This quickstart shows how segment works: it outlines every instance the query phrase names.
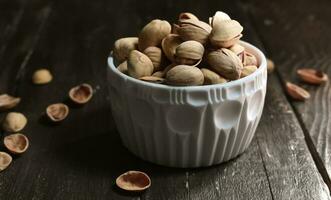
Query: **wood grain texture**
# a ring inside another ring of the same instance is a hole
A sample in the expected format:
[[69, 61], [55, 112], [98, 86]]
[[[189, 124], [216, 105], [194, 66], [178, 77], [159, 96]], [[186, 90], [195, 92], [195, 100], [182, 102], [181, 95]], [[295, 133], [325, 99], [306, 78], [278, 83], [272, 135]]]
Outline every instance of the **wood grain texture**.
[[[276, 77], [270, 77], [265, 108], [257, 134], [248, 150], [236, 159], [224, 164], [202, 169], [185, 169], [167, 168], [142, 161], [127, 151], [122, 145], [110, 113], [107, 83], [107, 72], [106, 59], [116, 38], [137, 35], [139, 29], [152, 18], [163, 18], [175, 21], [177, 14], [183, 11], [191, 11], [205, 20], [217, 10], [225, 10], [245, 25], [245, 39], [261, 47], [259, 40], [242, 8], [232, 1], [213, 1], [207, 4], [203, 1], [178, 2], [169, 0], [160, 2], [150, 0], [144, 1], [132, 1], [126, 0], [118, 2], [105, 0], [95, 1], [71, 1], [37, 2], [31, 4], [26, 4], [22, 12], [20, 6], [13, 6], [13, 13], [23, 12], [17, 26], [6, 37], [12, 37], [0, 59], [4, 67], [0, 74], [0, 91], [10, 91], [24, 99], [17, 109], [27, 115], [29, 123], [23, 132], [30, 138], [31, 146], [27, 153], [15, 159], [11, 167], [0, 174], [0, 189], [1, 199], [142, 199], [150, 200], [179, 199], [310, 199], [329, 198], [328, 191], [324, 186], [307, 148], [302, 131], [281, 89], [280, 83]], [[132, 169], [145, 171], [152, 177], [152, 187], [144, 193], [125, 193], [114, 186], [114, 179], [122, 173]], [[67, 99], [67, 92], [71, 87], [84, 82], [90, 83], [95, 91], [94, 96], [88, 104], [82, 107], [73, 106]], [[64, 122], [58, 125], [50, 125], [44, 117], [44, 112], [47, 105], [58, 102], [64, 102], [69, 104], [71, 108], [69, 116]], [[50, 84], [42, 86], [31, 85], [31, 74], [40, 67], [47, 67], [54, 75], [54, 80]], [[15, 24], [13, 17], [17, 15], [9, 13], [6, 21], [1, 21], [0, 25]]]
[[[246, 6], [250, 13], [261, 38], [266, 48], [276, 63], [278, 72], [283, 82], [286, 81], [292, 81], [302, 86], [308, 90], [312, 97], [307, 102], [299, 102], [291, 101], [295, 112], [303, 126], [303, 130], [307, 133], [306, 135], [308, 143], [312, 141], [312, 152], [317, 151], [315, 159], [319, 166], [320, 170], [329, 186], [331, 188], [330, 176], [331, 172], [331, 161], [330, 157], [331, 149], [331, 143], [330, 130], [331, 126], [330, 119], [331, 108], [330, 103], [330, 97], [331, 91], [329, 82], [320, 86], [312, 86], [304, 83], [299, 80], [296, 74], [297, 69], [306, 67], [319, 69], [325, 72], [330, 76], [331, 74], [330, 66], [331, 62], [330, 53], [331, 53], [330, 34], [331, 29], [330, 24], [331, 13], [328, 11], [331, 5], [331, 1], [311, 1], [305, 0], [298, 4], [294, 2], [282, 1], [267, 3], [254, 1], [250, 3], [246, 2]], [[277, 37], [274, 36], [277, 32]]]

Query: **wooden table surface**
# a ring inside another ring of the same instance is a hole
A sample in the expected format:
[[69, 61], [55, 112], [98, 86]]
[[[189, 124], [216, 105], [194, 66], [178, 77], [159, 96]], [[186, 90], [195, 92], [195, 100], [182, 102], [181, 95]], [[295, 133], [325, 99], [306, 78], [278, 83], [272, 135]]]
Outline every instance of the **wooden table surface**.
[[[29, 121], [23, 132], [30, 138], [31, 146], [24, 155], [15, 158], [11, 166], [0, 174], [0, 200], [33, 199], [37, 200], [48, 199], [110, 199], [119, 200], [144, 199], [148, 200], [207, 199], [240, 199], [283, 200], [290, 199], [319, 200], [330, 199], [331, 151], [331, 106], [330, 102], [331, 94], [330, 82], [318, 87], [302, 84], [296, 77], [296, 68], [309, 67], [320, 69], [331, 75], [331, 0], [309, 0], [293, 1], [285, 0], [271, 1], [253, 0], [249, 1], [239, 0], [186, 1], [166, 0], [162, 1], [104, 0], [91, 1], [85, 0], [0, 0], [0, 93], [8, 93], [22, 98], [22, 102], [14, 110], [24, 113]], [[168, 168], [145, 162], [134, 156], [122, 146], [110, 110], [110, 101], [107, 82], [107, 71], [106, 59], [116, 38], [137, 35], [142, 26], [152, 19], [159, 18], [175, 21], [181, 11], [191, 11], [205, 21], [218, 10], [226, 11], [235, 19], [241, 22], [244, 27], [244, 39], [261, 48], [277, 64], [276, 72], [269, 76], [264, 112], [254, 138], [248, 150], [236, 159], [216, 166], [198, 169], [182, 169]], [[46, 106], [53, 103], [66, 101], [68, 91], [71, 87], [87, 81], [95, 88], [95, 94], [91, 102], [81, 108], [73, 108], [67, 120], [57, 126], [52, 126], [44, 122], [43, 117]], [[113, 184], [117, 176], [130, 169], [143, 170], [151, 176], [153, 186], [144, 193], [130, 194], [120, 190]], [[313, 95], [307, 102], [294, 102], [284, 94], [283, 84], [287, 79], [303, 86]], [[54, 80], [48, 85], [36, 86], [31, 83], [32, 72], [41, 67], [49, 68], [54, 75]], [[0, 114], [1, 119], [5, 116], [4, 112]], [[2, 132], [1, 138], [7, 134]]]

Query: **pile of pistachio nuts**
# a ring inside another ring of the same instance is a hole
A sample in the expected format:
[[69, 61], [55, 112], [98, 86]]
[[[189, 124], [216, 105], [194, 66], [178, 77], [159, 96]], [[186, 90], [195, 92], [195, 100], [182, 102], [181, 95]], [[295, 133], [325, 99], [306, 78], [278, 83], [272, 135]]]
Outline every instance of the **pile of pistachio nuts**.
[[153, 20], [143, 27], [138, 37], [128, 37], [119, 39], [115, 42], [112, 53], [114, 59], [114, 63], [119, 71], [126, 74], [131, 77], [145, 81], [176, 86], [194, 86], [201, 85], [220, 84], [245, 77], [257, 70], [258, 65], [256, 57], [238, 43], [242, 35], [243, 28], [237, 20], [232, 20], [226, 13], [218, 11], [214, 16], [209, 18], [209, 23], [203, 22], [191, 13], [181, 13], [178, 19], [178, 23], [171, 26], [169, 22], [157, 19]]

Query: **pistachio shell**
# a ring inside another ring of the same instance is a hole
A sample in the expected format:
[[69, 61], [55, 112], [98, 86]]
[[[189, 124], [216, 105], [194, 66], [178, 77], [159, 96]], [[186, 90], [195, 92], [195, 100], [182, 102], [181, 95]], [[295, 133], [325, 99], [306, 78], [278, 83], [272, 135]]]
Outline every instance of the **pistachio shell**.
[[251, 74], [257, 70], [257, 67], [253, 65], [247, 65], [249, 66], [244, 66], [242, 70], [242, 72], [240, 76], [242, 78], [247, 76]]
[[151, 76], [145, 76], [138, 79], [148, 82], [161, 84], [162, 83], [166, 80], [165, 79], [161, 77]]
[[267, 70], [268, 74], [272, 73], [274, 70], [275, 66], [274, 62], [270, 59], [267, 59]]
[[128, 57], [130, 52], [133, 50], [137, 49], [138, 43], [138, 38], [136, 37], [125, 37], [127, 38], [122, 38], [115, 41], [113, 49], [113, 53], [112, 53], [114, 60], [115, 65], [117, 65], [125, 61]]
[[157, 47], [152, 46], [147, 48], [146, 48], [143, 53], [149, 57], [152, 62], [154, 67], [154, 71], [157, 71], [161, 70], [164, 65], [166, 61], [166, 59], [161, 49]]
[[139, 40], [138, 44], [139, 50], [143, 51], [144, 50], [148, 47], [153, 46], [160, 46], [162, 39], [171, 33], [171, 26], [167, 21], [163, 20], [162, 20], [157, 19], [153, 20], [144, 27], [141, 31], [139, 35]]
[[155, 77], [163, 78], [165, 74], [164, 71], [158, 71], [154, 73], [151, 75]]
[[162, 47], [163, 51], [166, 56], [170, 61], [174, 62], [175, 60], [174, 56], [176, 51], [177, 46], [182, 43], [182, 41], [180, 37], [178, 35], [174, 34], [169, 34], [169, 35], [165, 37], [162, 41]]
[[239, 78], [243, 67], [242, 63], [238, 56], [230, 50], [223, 48], [218, 50], [212, 51], [207, 55], [207, 61], [210, 66], [210, 68], [227, 79], [234, 80]]
[[212, 28], [211, 29], [210, 25], [204, 22], [195, 20], [193, 19], [189, 19], [185, 20], [182, 20], [177, 30], [177, 31], [179, 35], [184, 41], [193, 40], [200, 42], [202, 44], [206, 44], [208, 40], [208, 38]]
[[20, 103], [21, 99], [22, 98], [16, 97], [14, 97], [7, 94], [1, 94], [0, 97], [0, 111], [1, 111], [13, 108], [18, 104]]
[[204, 81], [204, 78], [203, 74], [199, 68], [191, 66], [185, 65], [177, 65], [168, 71], [166, 75], [166, 83], [170, 85], [181, 86], [187, 86], [202, 85]]
[[210, 17], [210, 22], [209, 22], [212, 27], [215, 25], [213, 24], [217, 24], [221, 22], [219, 21], [227, 20], [231, 20], [231, 18], [226, 13], [219, 11], [217, 11], [211, 19]]
[[210, 41], [213, 46], [227, 48], [233, 45], [242, 37], [241, 32], [243, 31], [243, 27], [235, 20], [221, 20], [214, 24], [213, 28], [210, 35]]
[[238, 44], [234, 44], [233, 46], [229, 48], [229, 49], [235, 53], [237, 55], [238, 55], [244, 52], [245, 49], [242, 45]]
[[194, 14], [187, 12], [183, 12], [185, 13], [180, 13], [178, 20], [180, 23], [182, 20], [191, 19], [199, 21], [199, 20]]
[[128, 72], [127, 61], [122, 62], [120, 65], [118, 65], [117, 69], [121, 72], [125, 74], [129, 73]]
[[245, 50], [243, 57], [243, 64], [244, 66], [253, 65], [258, 66], [257, 60], [255, 56], [252, 54], [246, 51]]
[[217, 84], [222, 83], [226, 83], [227, 81], [227, 80], [216, 73], [210, 70], [205, 68], [201, 68], [201, 70], [204, 76], [204, 85]]
[[288, 82], [286, 82], [286, 88], [287, 94], [295, 100], [303, 101], [310, 98], [310, 93], [308, 91], [301, 87], [292, 83]]
[[153, 73], [153, 69], [154, 69], [152, 61], [144, 54], [136, 50], [134, 50], [129, 54], [128, 63], [128, 72], [129, 76], [136, 78], [139, 78], [145, 76], [149, 76]]
[[178, 64], [189, 65], [194, 65], [198, 63], [202, 59], [204, 52], [204, 48], [202, 44], [196, 41], [192, 40], [190, 41], [188, 41], [184, 42], [177, 47], [176, 50], [175, 59]]

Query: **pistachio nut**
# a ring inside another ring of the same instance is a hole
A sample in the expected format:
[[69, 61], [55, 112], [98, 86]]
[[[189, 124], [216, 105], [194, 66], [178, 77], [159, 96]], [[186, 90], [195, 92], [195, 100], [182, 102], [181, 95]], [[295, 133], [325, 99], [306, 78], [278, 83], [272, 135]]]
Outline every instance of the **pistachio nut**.
[[163, 68], [166, 61], [165, 55], [163, 53], [161, 49], [157, 47], [152, 46], [147, 48], [146, 48], [143, 53], [147, 56], [149, 57], [152, 62], [154, 67], [154, 71], [158, 71], [162, 69]]
[[202, 85], [204, 81], [204, 77], [203, 74], [199, 68], [193, 66], [183, 65], [177, 65], [168, 71], [166, 75], [166, 83], [170, 85], [181, 86], [187, 86]]
[[301, 87], [292, 83], [288, 82], [286, 82], [286, 90], [288, 95], [295, 100], [303, 101], [310, 98], [310, 93], [308, 91]]
[[241, 54], [245, 51], [245, 49], [242, 45], [238, 44], [234, 44], [233, 46], [229, 48], [229, 49], [235, 53], [235, 54], [239, 56]]
[[275, 66], [274, 62], [270, 59], [267, 59], [267, 70], [268, 74], [272, 73], [274, 70]]
[[156, 72], [155, 72], [151, 75], [155, 77], [163, 78], [165, 75], [164, 71], [158, 71]]
[[297, 73], [301, 80], [305, 82], [310, 84], [319, 85], [327, 81], [328, 81], [328, 75], [319, 70], [308, 68], [297, 69]]
[[144, 54], [138, 51], [139, 50], [134, 50], [129, 54], [128, 61], [128, 75], [135, 78], [139, 78], [145, 76], [150, 76], [153, 72], [154, 69], [152, 61]]
[[179, 24], [182, 20], [191, 19], [199, 21], [199, 20], [194, 14], [187, 12], [183, 12], [185, 13], [180, 13], [178, 20], [179, 22]]
[[207, 56], [207, 61], [210, 66], [210, 68], [227, 79], [234, 80], [239, 78], [243, 67], [242, 63], [238, 56], [230, 50], [228, 49], [223, 48], [213, 51], [211, 51]]
[[162, 49], [167, 58], [171, 61], [174, 62], [175, 60], [174, 56], [176, 51], [177, 46], [182, 43], [182, 39], [178, 36], [180, 35], [173, 34], [169, 34], [169, 35], [165, 37], [162, 41]]
[[213, 28], [210, 35], [210, 41], [213, 46], [217, 47], [221, 47], [228, 48], [232, 46], [237, 43], [242, 36], [241, 32], [243, 31], [243, 27], [240, 24], [240, 23], [235, 20], [221, 20], [216, 22], [218, 23], [214, 23]]
[[125, 74], [129, 73], [127, 72], [128, 70], [127, 65], [127, 61], [125, 61], [123, 62], [119, 65], [118, 65], [117, 69], [121, 72]]
[[247, 65], [249, 66], [244, 66], [242, 70], [242, 72], [240, 76], [240, 78], [241, 78], [245, 77], [251, 74], [257, 70], [257, 67], [254, 65]]
[[252, 54], [246, 51], [245, 51], [243, 55], [243, 61], [242, 61], [244, 66], [253, 65], [258, 66], [257, 60], [255, 56]]
[[226, 13], [219, 11], [217, 11], [214, 15], [213, 17], [209, 18], [209, 23], [213, 28], [215, 23], [216, 24], [220, 22], [220, 21], [227, 20], [231, 20], [231, 18]]
[[27, 123], [27, 118], [21, 113], [15, 112], [11, 112], [7, 114], [3, 122], [3, 130], [7, 131], [8, 132], [16, 132], [20, 131], [25, 127]]
[[217, 84], [222, 83], [226, 83], [227, 81], [226, 79], [222, 77], [218, 74], [210, 70], [205, 68], [201, 68], [201, 70], [204, 76], [204, 85]]
[[138, 38], [136, 37], [127, 37], [125, 38], [121, 38], [115, 41], [112, 54], [114, 59], [114, 63], [116, 66], [125, 61], [128, 57], [130, 52], [133, 50], [137, 49], [138, 45]]
[[161, 84], [162, 83], [166, 80], [165, 79], [161, 77], [151, 76], [145, 76], [138, 79], [148, 82]]
[[157, 19], [153, 20], [144, 27], [141, 31], [139, 35], [139, 39], [138, 44], [139, 50], [142, 51], [151, 46], [160, 46], [162, 39], [171, 33], [171, 26], [166, 20], [162, 20]]
[[202, 44], [196, 41], [192, 40], [181, 43], [176, 49], [175, 58], [176, 63], [184, 65], [194, 65], [198, 64], [201, 60], [203, 56], [204, 52], [204, 48]]
[[48, 69], [39, 69], [37, 70], [33, 73], [32, 80], [33, 83], [39, 85], [46, 84], [52, 81], [53, 77], [51, 73]]
[[202, 44], [206, 44], [208, 40], [208, 38], [212, 30], [211, 26], [208, 24], [202, 21], [198, 21], [194, 19], [188, 19], [184, 20], [181, 20], [181, 21], [178, 28], [177, 27], [177, 31], [179, 35], [184, 41], [193, 40], [200, 42]]

